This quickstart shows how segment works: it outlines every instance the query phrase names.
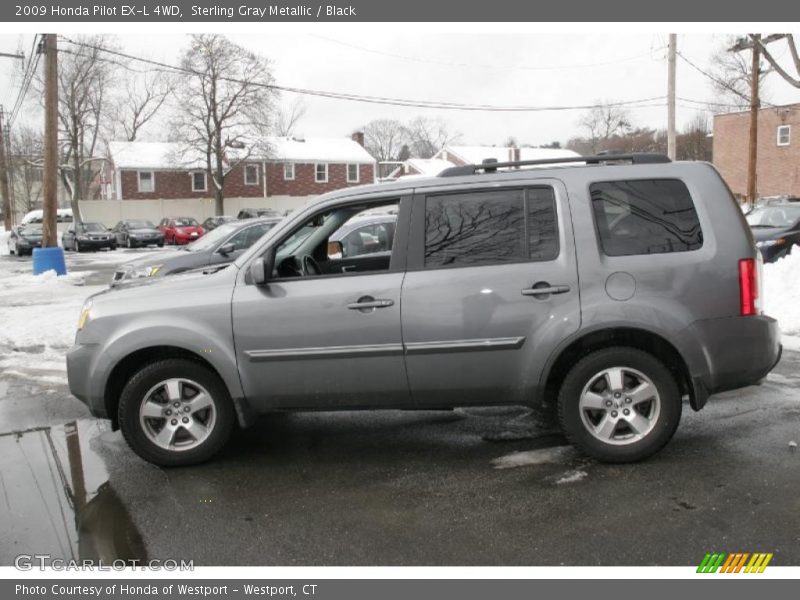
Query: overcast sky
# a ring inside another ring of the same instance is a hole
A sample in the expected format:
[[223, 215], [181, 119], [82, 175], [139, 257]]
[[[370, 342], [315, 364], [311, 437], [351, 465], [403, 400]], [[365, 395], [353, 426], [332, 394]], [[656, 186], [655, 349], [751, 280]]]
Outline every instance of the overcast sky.
[[[554, 106], [581, 105], [601, 100], [635, 100], [666, 95], [666, 34], [631, 35], [615, 34], [579, 35], [509, 34], [410, 34], [413, 24], [397, 24], [394, 28], [364, 29], [358, 34], [340, 32], [332, 25], [326, 34], [256, 35], [234, 35], [235, 41], [272, 60], [276, 82], [288, 86], [407, 99], [478, 104]], [[577, 123], [582, 111], [526, 113], [465, 112], [397, 107], [306, 97], [307, 112], [297, 131], [306, 136], [343, 136], [377, 118], [411, 119], [419, 115], [444, 118], [462, 137], [462, 143], [496, 145], [513, 136], [521, 143], [538, 145], [557, 140], [563, 143], [580, 132]], [[124, 52], [175, 64], [188, 36], [180, 35], [117, 35]], [[678, 43], [679, 51], [700, 67], [707, 67], [712, 53], [725, 42], [725, 34], [681, 34]], [[709, 79], [678, 58], [677, 96], [691, 100], [706, 101], [715, 99]], [[7, 107], [14, 102], [19, 88], [19, 77], [13, 78], [10, 58], [0, 60], [0, 100]], [[800, 102], [800, 92], [773, 74], [767, 82], [767, 97], [775, 104]], [[666, 106], [630, 109], [635, 124], [657, 128], [666, 127]], [[31, 35], [0, 35], [0, 51], [7, 52], [31, 46]], [[677, 115], [680, 128], [702, 108], [680, 100]], [[31, 92], [22, 120], [39, 123], [38, 103]], [[160, 127], [146, 129], [143, 139], [159, 139]], [[780, 45], [779, 57], [789, 58], [782, 41]], [[285, 93], [282, 101], [287, 104], [296, 97]]]

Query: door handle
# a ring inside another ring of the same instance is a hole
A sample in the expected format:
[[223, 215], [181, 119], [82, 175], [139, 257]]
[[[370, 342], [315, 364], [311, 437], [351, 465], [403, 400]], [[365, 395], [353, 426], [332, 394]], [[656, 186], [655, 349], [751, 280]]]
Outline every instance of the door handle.
[[356, 265], [346, 265], [341, 267], [341, 271], [344, 272], [350, 272], [355, 270], [356, 269]]
[[537, 297], [555, 294], [562, 294], [570, 291], [570, 286], [566, 285], [559, 285], [551, 286], [543, 282], [541, 282], [529, 288], [521, 290], [521, 294], [524, 296], [530, 296]]
[[353, 310], [368, 310], [372, 309], [390, 307], [394, 305], [394, 301], [390, 299], [375, 299], [369, 296], [366, 296], [361, 298], [356, 302], [348, 304], [346, 308]]

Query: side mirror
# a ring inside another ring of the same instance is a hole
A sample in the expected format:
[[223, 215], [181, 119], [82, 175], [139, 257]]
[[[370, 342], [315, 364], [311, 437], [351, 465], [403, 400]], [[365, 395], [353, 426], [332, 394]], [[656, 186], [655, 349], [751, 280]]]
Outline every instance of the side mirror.
[[274, 269], [274, 252], [270, 251], [267, 255], [254, 259], [250, 264], [248, 268], [248, 273], [253, 284], [258, 285], [265, 285], [271, 276]]
[[232, 243], [228, 243], [223, 245], [218, 249], [218, 253], [224, 256], [227, 256], [235, 251], [235, 245]]
[[342, 243], [339, 241], [328, 241], [327, 254], [329, 260], [334, 259], [340, 259], [344, 256]]

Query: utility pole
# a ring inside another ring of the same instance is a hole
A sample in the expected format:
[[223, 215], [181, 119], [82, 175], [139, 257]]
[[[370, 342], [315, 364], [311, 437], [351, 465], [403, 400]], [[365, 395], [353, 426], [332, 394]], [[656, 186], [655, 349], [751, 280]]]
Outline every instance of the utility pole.
[[676, 158], [676, 118], [675, 114], [676, 108], [676, 74], [677, 34], [669, 34], [668, 51], [668, 116], [667, 139], [667, 153], [669, 158], [674, 161]]
[[6, 133], [4, 129], [5, 124], [4, 111], [2, 106], [0, 106], [0, 193], [2, 196], [2, 201], [5, 231], [10, 231], [12, 226], [11, 211], [11, 203], [8, 178], [8, 168], [6, 152]]
[[757, 155], [758, 133], [758, 115], [760, 104], [759, 92], [760, 68], [760, 34], [753, 35], [752, 52], [751, 81], [751, 93], [749, 143], [748, 162], [748, 177], [747, 198], [751, 206], [755, 205], [757, 192]]
[[43, 51], [45, 55], [45, 114], [44, 167], [43, 176], [44, 180], [43, 205], [43, 234], [42, 247], [57, 247], [57, 191], [58, 169], [58, 147], [57, 143], [58, 127], [58, 103], [57, 38], [56, 34], [44, 34]]

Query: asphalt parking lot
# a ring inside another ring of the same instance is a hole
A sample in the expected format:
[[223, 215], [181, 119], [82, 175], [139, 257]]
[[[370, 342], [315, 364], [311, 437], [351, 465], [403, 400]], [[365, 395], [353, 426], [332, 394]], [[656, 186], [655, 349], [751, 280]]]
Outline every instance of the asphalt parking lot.
[[[0, 372], [0, 564], [12, 564], [16, 554], [50, 553], [55, 557], [193, 559], [198, 565], [697, 565], [707, 551], [775, 552], [774, 565], [800, 565], [800, 454], [791, 443], [800, 441], [800, 354], [789, 351], [763, 385], [718, 395], [698, 414], [685, 405], [683, 422], [672, 442], [658, 455], [638, 465], [601, 465], [574, 452], [554, 429], [525, 408], [320, 413], [268, 416], [251, 429], [238, 433], [216, 461], [196, 467], [166, 470], [144, 463], [128, 449], [119, 433], [91, 417], [81, 403], [70, 396], [61, 371]], [[94, 262], [87, 282], [107, 282], [114, 262]], [[14, 258], [0, 257], [7, 267]]]

